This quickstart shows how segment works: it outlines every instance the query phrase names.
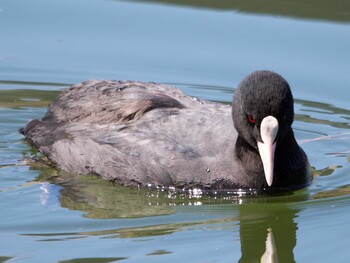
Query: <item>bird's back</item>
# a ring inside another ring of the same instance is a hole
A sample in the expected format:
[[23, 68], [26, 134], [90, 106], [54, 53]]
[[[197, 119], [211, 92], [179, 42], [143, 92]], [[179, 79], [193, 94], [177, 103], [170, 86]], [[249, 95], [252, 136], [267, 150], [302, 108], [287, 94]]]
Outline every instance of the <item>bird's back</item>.
[[234, 146], [237, 135], [231, 120], [231, 107], [222, 104], [203, 101], [185, 95], [180, 90], [153, 83], [145, 83], [129, 81], [88, 81], [73, 86], [63, 92], [49, 108], [42, 121], [33, 120], [22, 130], [29, 141], [54, 163], [59, 168], [73, 173], [96, 174], [124, 185], [155, 185], [181, 187], [204, 187], [213, 188], [213, 185], [232, 180], [240, 171], [233, 159]]

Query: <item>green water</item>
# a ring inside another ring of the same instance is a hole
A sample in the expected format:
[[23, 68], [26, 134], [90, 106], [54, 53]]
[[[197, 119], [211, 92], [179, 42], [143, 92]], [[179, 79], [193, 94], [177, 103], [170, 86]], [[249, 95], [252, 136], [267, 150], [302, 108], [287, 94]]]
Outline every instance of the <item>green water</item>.
[[[327, 262], [348, 262], [350, 237], [350, 107], [350, 82], [348, 77], [350, 65], [350, 6], [346, 1], [227, 1], [135, 1], [0, 0], [0, 229], [0, 262], [261, 262]], [[41, 118], [46, 113], [46, 107], [63, 88], [86, 79], [129, 79], [160, 82], [179, 87], [187, 94], [224, 103], [230, 103], [236, 85], [246, 75], [255, 69], [272, 69], [283, 75], [291, 85], [295, 99], [295, 121], [293, 125], [297, 139], [308, 155], [315, 177], [313, 183], [306, 189], [280, 196], [230, 197], [215, 197], [177, 194], [166, 192], [124, 188], [92, 176], [75, 176], [58, 171], [30, 158], [36, 152], [27, 145], [18, 131], [28, 120]]]

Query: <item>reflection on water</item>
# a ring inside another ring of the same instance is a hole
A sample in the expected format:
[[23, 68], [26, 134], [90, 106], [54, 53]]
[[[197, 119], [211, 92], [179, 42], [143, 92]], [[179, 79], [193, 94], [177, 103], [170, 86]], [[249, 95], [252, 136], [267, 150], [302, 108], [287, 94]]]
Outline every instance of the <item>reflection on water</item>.
[[281, 203], [273, 203], [269, 205], [256, 204], [241, 206], [239, 207], [240, 215], [240, 235], [242, 255], [239, 262], [259, 262], [260, 258], [264, 262], [294, 262], [294, 257], [293, 250], [296, 245], [296, 237], [297, 225], [293, 219], [297, 216], [298, 210], [289, 208], [288, 205]]
[[0, 262], [5, 262], [11, 259], [13, 257], [10, 257], [0, 256]]
[[69, 260], [59, 261], [59, 263], [94, 263], [106, 263], [119, 261], [127, 259], [128, 258], [121, 258], [123, 257], [117, 258], [106, 258], [103, 257], [99, 258], [77, 258]]
[[279, 262], [278, 259], [276, 247], [273, 233], [271, 228], [269, 228], [266, 240], [266, 248], [265, 252], [262, 257], [261, 260], [262, 263], [273, 262]]
[[169, 206], [162, 203], [158, 196], [154, 195], [149, 195], [146, 189], [137, 190], [119, 186], [111, 182], [99, 178], [95, 176], [78, 176], [66, 174], [62, 172], [57, 175], [52, 176], [50, 169], [42, 173], [36, 180], [43, 181], [41, 187], [42, 191], [41, 198], [41, 202], [46, 205], [48, 201], [51, 202], [58, 201], [56, 192], [60, 192], [59, 201], [61, 206], [73, 210], [77, 210], [85, 212], [85, 216], [91, 218], [126, 218], [152, 216], [169, 214], [173, 213], [173, 209]]
[[[75, 175], [55, 170], [48, 167], [44, 168], [40, 168], [41, 174], [34, 180], [41, 184], [40, 188], [42, 191], [40, 198], [42, 205], [47, 205], [59, 201], [61, 206], [74, 210], [84, 211], [86, 217], [95, 218], [111, 218], [140, 217], [170, 214], [175, 212], [173, 208], [177, 206], [192, 205], [225, 204], [249, 204], [252, 202], [269, 202], [271, 196], [267, 195], [253, 195], [245, 196], [240, 193], [232, 192], [211, 192], [205, 193], [198, 189], [197, 193], [162, 189], [160, 190], [141, 188], [138, 189], [120, 186], [112, 182], [100, 178], [94, 175]], [[273, 200], [286, 200], [295, 202], [299, 202], [309, 198], [301, 190], [297, 195], [290, 193], [275, 195]]]
[[[85, 216], [95, 218], [111, 218], [142, 217], [168, 214], [176, 212], [173, 207], [193, 204], [201, 200], [200, 204], [238, 204], [238, 216], [201, 221], [194, 221], [185, 223], [157, 224], [147, 226], [72, 233], [27, 234], [29, 236], [37, 236], [42, 241], [59, 241], [80, 238], [87, 236], [98, 236], [104, 238], [136, 238], [168, 235], [191, 228], [201, 228], [219, 227], [224, 223], [237, 221], [240, 227], [241, 257], [240, 262], [280, 262], [295, 262], [293, 251], [296, 245], [296, 233], [298, 228], [295, 220], [298, 216], [299, 210], [290, 207], [290, 202], [303, 202], [311, 197], [302, 191], [290, 196], [262, 197], [235, 197], [223, 199], [209, 198], [192, 198], [182, 197], [178, 198], [163, 192], [149, 191], [145, 189], [130, 189], [122, 187], [93, 176], [74, 176], [67, 174], [50, 176], [51, 169], [47, 169], [35, 181], [43, 181], [41, 188], [46, 199], [48, 195], [53, 194], [53, 200], [58, 196], [56, 191], [60, 191], [59, 200], [61, 206], [74, 210], [79, 210], [85, 212]], [[323, 199], [337, 197], [350, 194], [349, 185], [333, 190], [317, 193], [310, 198], [314, 199]]]
[[[303, 122], [329, 125], [337, 128], [350, 129], [350, 125], [349, 121], [350, 117], [350, 111], [348, 110], [335, 107], [329, 104], [310, 101], [301, 100], [296, 98], [295, 103], [303, 106], [301, 112], [309, 112], [309, 115], [300, 113], [295, 115], [295, 119]], [[319, 113], [324, 115], [335, 116], [339, 116], [339, 120], [334, 121], [327, 119], [320, 119], [313, 117], [309, 116], [314, 113]]]
[[86, 217], [97, 218], [117, 218], [153, 216], [174, 213], [177, 206], [190, 205], [195, 203], [216, 205], [229, 204], [238, 204], [238, 216], [199, 221], [165, 224], [155, 224], [148, 226], [68, 233], [26, 234], [26, 236], [36, 236], [42, 241], [54, 240], [56, 241], [89, 236], [99, 236], [103, 238], [136, 238], [166, 235], [195, 228], [217, 228], [228, 222], [238, 222], [240, 227], [241, 257], [240, 262], [268, 262], [294, 262], [293, 250], [296, 244], [296, 237], [297, 225], [294, 220], [297, 216], [299, 210], [291, 208], [285, 201], [300, 202], [308, 199], [308, 195], [301, 191], [296, 194], [286, 196], [264, 197], [239, 197], [235, 196], [225, 198], [205, 197], [190, 198], [182, 195], [175, 197], [173, 193], [160, 192], [144, 189], [131, 189], [119, 186], [94, 176], [77, 176], [66, 174], [53, 174], [47, 168], [37, 179], [42, 184], [41, 188], [46, 201], [51, 198], [47, 196], [53, 194], [53, 201], [57, 196], [57, 191], [61, 192], [58, 200], [61, 206], [74, 210], [84, 211]]
[[350, 22], [350, 17], [349, 13], [350, 9], [350, 3], [345, 0], [338, 0], [336, 4], [330, 5], [328, 0], [311, 0], [307, 1], [297, 0], [282, 0], [278, 1], [270, 0], [263, 1], [257, 0], [244, 1], [240, 0], [222, 0], [218, 1], [206, 0], [146, 0], [148, 1], [132, 0], [136, 2], [144, 2], [170, 4], [185, 6], [191, 6], [197, 8], [205, 8], [227, 10], [231, 10], [244, 13], [254, 13], [278, 16], [288, 16], [308, 19], [327, 20], [341, 22]]
[[26, 107], [45, 107], [57, 97], [60, 92], [58, 91], [47, 91], [28, 89], [17, 89], [15, 90], [0, 90], [0, 107], [7, 108], [7, 107], [11, 108]]
[[312, 196], [313, 199], [321, 199], [323, 200], [327, 198], [332, 198], [336, 197], [336, 198], [344, 196], [350, 197], [350, 185], [344, 185], [339, 187], [338, 188], [329, 190], [321, 191]]

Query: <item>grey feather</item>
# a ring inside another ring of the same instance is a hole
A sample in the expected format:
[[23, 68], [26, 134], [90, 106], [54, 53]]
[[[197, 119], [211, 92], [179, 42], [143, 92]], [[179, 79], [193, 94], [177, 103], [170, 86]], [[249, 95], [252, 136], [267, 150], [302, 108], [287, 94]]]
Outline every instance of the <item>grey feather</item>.
[[[123, 185], [148, 185], [180, 188], [225, 189], [250, 188], [266, 188], [261, 161], [243, 115], [237, 111], [243, 109], [237, 106], [233, 116], [236, 125], [242, 130], [243, 137], [239, 137], [232, 121], [231, 106], [222, 104], [199, 100], [186, 95], [177, 89], [154, 83], [146, 83], [131, 81], [102, 81], [92, 80], [75, 85], [67, 89], [49, 106], [48, 111], [41, 121], [35, 120], [28, 123], [21, 131], [29, 142], [45, 155], [57, 167], [72, 173], [87, 174], [95, 174]], [[294, 158], [297, 162], [296, 166], [286, 173], [288, 185], [296, 183], [303, 185], [308, 181], [306, 173], [307, 159], [305, 155], [296, 143], [289, 123], [283, 132], [288, 140], [290, 152], [298, 157], [290, 157], [284, 152], [280, 164], [287, 163]], [[254, 74], [272, 74], [277, 88], [281, 77], [273, 73], [259, 72]], [[284, 186], [284, 179], [276, 178], [276, 186]], [[293, 178], [296, 171], [304, 174]], [[277, 177], [283, 176], [276, 170]], [[241, 102], [239, 96], [236, 101]], [[238, 95], [242, 94], [239, 88]], [[263, 101], [258, 105], [264, 105]]]

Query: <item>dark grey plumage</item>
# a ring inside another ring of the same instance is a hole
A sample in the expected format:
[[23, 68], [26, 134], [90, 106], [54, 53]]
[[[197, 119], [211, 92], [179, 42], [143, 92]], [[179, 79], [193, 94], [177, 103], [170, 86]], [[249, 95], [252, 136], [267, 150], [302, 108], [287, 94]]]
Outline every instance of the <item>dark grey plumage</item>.
[[[259, 122], [267, 114], [273, 114], [282, 124], [277, 137], [275, 175], [272, 188], [301, 188], [309, 182], [307, 157], [296, 143], [291, 126], [293, 119], [293, 99], [287, 82], [277, 74], [267, 71], [257, 71], [243, 80], [237, 90], [233, 104], [233, 116], [230, 106], [200, 100], [187, 96], [177, 89], [154, 83], [145, 83], [130, 81], [87, 81], [68, 88], [52, 103], [42, 121], [34, 120], [28, 123], [21, 131], [29, 142], [45, 155], [58, 168], [74, 173], [85, 174], [95, 174], [123, 185], [148, 185], [180, 188], [225, 189], [262, 189], [268, 187], [264, 178], [264, 172], [255, 141], [261, 139], [259, 133]], [[247, 114], [253, 114], [257, 121], [256, 125], [247, 122]], [[235, 129], [232, 120], [232, 116], [235, 123]], [[241, 135], [237, 135], [236, 128]]]

